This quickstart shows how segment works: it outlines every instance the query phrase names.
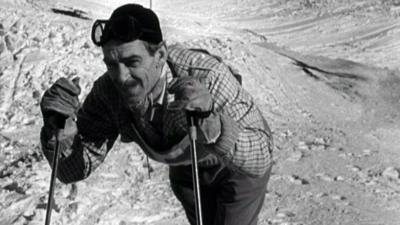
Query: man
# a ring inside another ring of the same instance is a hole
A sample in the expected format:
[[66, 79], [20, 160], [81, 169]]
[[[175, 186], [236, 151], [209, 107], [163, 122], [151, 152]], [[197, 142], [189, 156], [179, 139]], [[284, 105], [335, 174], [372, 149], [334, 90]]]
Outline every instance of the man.
[[68, 119], [65, 133], [60, 142], [61, 154], [58, 177], [64, 183], [76, 182], [89, 176], [104, 159], [120, 134], [122, 142], [137, 142], [146, 154], [153, 159], [170, 165], [169, 170], [172, 190], [181, 203], [191, 224], [196, 224], [189, 144], [187, 133], [186, 112], [190, 112], [199, 118], [197, 140], [203, 216], [204, 224], [252, 225], [257, 223], [257, 216], [262, 206], [271, 168], [272, 139], [270, 130], [250, 95], [242, 88], [229, 69], [221, 60], [202, 51], [189, 50], [178, 46], [166, 46], [162, 36], [158, 18], [151, 10], [135, 4], [129, 4], [117, 8], [107, 21], [95, 21], [92, 32], [92, 39], [95, 44], [102, 47], [107, 72], [97, 79], [82, 105], [80, 105], [78, 98], [80, 91], [78, 83], [61, 78], [44, 94], [41, 104], [44, 121], [41, 136], [43, 151], [47, 159], [51, 160], [55, 144], [56, 122], [58, 114]]

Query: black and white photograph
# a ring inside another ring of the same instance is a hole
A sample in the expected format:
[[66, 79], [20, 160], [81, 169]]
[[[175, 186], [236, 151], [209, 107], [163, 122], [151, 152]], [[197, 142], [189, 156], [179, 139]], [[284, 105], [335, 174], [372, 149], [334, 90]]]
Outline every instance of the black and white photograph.
[[0, 225], [400, 225], [400, 0], [116, 0], [0, 0]]

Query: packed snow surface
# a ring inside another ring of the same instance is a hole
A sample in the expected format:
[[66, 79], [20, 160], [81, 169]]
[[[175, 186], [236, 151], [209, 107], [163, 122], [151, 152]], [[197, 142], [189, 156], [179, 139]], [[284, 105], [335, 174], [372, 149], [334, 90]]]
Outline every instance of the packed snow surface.
[[[168, 44], [181, 43], [187, 47], [204, 48], [220, 56], [228, 63], [239, 70], [243, 76], [243, 85], [254, 97], [273, 131], [275, 142], [274, 158], [276, 162], [266, 195], [265, 203], [259, 217], [259, 224], [321, 225], [326, 224], [399, 224], [400, 218], [400, 63], [400, 1], [396, 0], [205, 0], [154, 0], [151, 5], [160, 17], [163, 31]], [[106, 19], [115, 7], [130, 1], [60, 0], [0, 0], [0, 225], [21, 224], [44, 224], [50, 177], [50, 167], [40, 151], [39, 134], [42, 122], [39, 104], [43, 92], [60, 77], [81, 77], [82, 100], [94, 82], [105, 71], [101, 50], [90, 42], [90, 28], [96, 18]], [[103, 164], [87, 180], [71, 185], [56, 184], [55, 197], [56, 205], [52, 220], [53, 224], [111, 224], [128, 225], [141, 224], [166, 225], [188, 224], [182, 209], [169, 187], [168, 167], [151, 161], [149, 166], [137, 145], [117, 143]], [[133, 1], [149, 7], [150, 1]], [[153, 170], [150, 180], [147, 174], [147, 167]]]

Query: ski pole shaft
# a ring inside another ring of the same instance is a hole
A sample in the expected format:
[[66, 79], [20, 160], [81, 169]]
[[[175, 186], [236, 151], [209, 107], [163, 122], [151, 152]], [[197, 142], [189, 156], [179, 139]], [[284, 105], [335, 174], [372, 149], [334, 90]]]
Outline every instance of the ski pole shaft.
[[198, 225], [203, 225], [202, 212], [201, 201], [200, 188], [198, 172], [197, 155], [196, 143], [197, 135], [197, 123], [195, 116], [191, 115], [188, 114], [189, 135], [191, 143], [191, 152], [192, 170], [193, 184], [195, 201], [196, 223]]
[[62, 130], [58, 129], [56, 135], [56, 146], [52, 161], [52, 170], [51, 177], [49, 194], [47, 207], [46, 216], [45, 225], [49, 225], [50, 223], [54, 200], [53, 199], [54, 189], [56, 181], [57, 170], [58, 166], [59, 152], [59, 138], [61, 131]]
[[59, 145], [60, 137], [63, 131], [63, 129], [65, 125], [65, 118], [59, 116], [55, 116], [56, 126], [57, 124], [56, 135], [56, 143], [55, 150], [53, 155], [52, 164], [52, 170], [50, 184], [49, 194], [46, 212], [46, 216], [45, 225], [49, 225], [51, 220], [51, 215], [53, 207], [54, 201], [53, 197], [54, 195], [54, 190], [56, 182], [57, 171], [58, 167], [59, 155], [60, 154]]

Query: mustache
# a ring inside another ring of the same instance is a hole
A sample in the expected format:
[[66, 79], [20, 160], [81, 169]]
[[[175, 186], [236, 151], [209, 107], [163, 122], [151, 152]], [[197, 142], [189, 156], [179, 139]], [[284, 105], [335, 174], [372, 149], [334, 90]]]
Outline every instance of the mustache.
[[134, 87], [139, 84], [139, 85], [143, 85], [143, 81], [139, 79], [132, 77], [130, 77], [124, 81], [123, 82], [121, 86], [124, 89], [129, 89], [130, 87]]

